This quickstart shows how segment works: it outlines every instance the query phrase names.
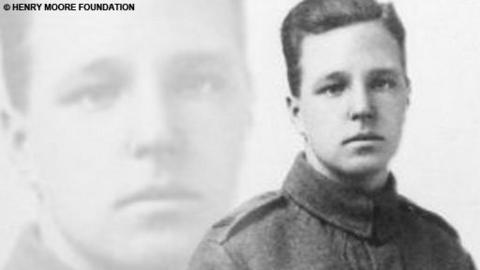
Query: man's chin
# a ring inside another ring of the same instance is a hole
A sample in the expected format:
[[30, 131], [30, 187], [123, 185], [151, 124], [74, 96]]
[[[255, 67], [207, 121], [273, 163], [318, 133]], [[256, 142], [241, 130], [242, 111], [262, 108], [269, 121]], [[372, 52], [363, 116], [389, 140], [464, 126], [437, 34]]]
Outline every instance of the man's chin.
[[193, 251], [189, 251], [182, 254], [174, 254], [162, 252], [158, 252], [155, 254], [150, 253], [140, 256], [128, 258], [123, 257], [121, 260], [115, 260], [115, 263], [109, 266], [107, 269], [128, 270], [132, 269], [143, 270], [155, 270], [159, 269], [172, 270], [184, 270], [187, 266], [190, 258]]
[[200, 236], [186, 233], [181, 234], [180, 232], [160, 233], [154, 233], [144, 234], [130, 241], [126, 241], [125, 245], [117, 245], [125, 247], [120, 250], [112, 253], [119, 255], [114, 259], [126, 267], [123, 269], [184, 269], [190, 257], [200, 240]]
[[187, 218], [182, 215], [176, 218], [171, 217], [167, 218], [163, 215], [157, 216], [155, 213], [141, 216], [128, 214], [122, 216], [122, 219], [118, 219], [115, 227], [111, 227], [112, 239], [111, 243], [118, 243], [117, 246], [129, 247], [132, 252], [138, 252], [142, 256], [147, 256], [150, 252], [154, 254], [155, 259], [161, 254], [180, 255], [196, 247], [212, 222], [207, 217], [196, 217], [192, 214]]
[[384, 159], [377, 157], [363, 157], [349, 160], [344, 162], [337, 168], [337, 172], [345, 178], [358, 179], [362, 179], [366, 181], [370, 178], [377, 176], [384, 173], [388, 170], [388, 163]]
[[[188, 247], [197, 244], [200, 240], [203, 234], [208, 228], [203, 228], [201, 229], [193, 227], [189, 227], [177, 226], [178, 227], [173, 227], [161, 229], [154, 229], [150, 228], [146, 229], [140, 229], [134, 232], [130, 232], [129, 239], [125, 239], [124, 242], [126, 246], [130, 246], [136, 250], [162, 250], [164, 249], [169, 252], [175, 252], [175, 250], [183, 250]], [[122, 238], [122, 235], [118, 236]]]

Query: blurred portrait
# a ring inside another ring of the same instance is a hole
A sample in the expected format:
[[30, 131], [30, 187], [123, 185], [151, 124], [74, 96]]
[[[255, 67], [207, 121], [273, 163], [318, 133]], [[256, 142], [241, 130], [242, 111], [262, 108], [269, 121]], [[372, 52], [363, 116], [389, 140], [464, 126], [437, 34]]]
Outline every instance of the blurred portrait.
[[159, 1], [131, 1], [135, 6], [134, 11], [100, 12], [40, 12], [2, 11], [0, 19], [4, 77], [10, 109], [2, 112], [8, 152], [16, 170], [35, 192], [38, 205], [38, 218], [21, 236], [7, 263], [7, 269], [182, 269], [195, 245], [208, 226], [229, 207], [242, 157], [243, 145], [250, 118], [249, 111], [250, 95], [244, 57], [241, 3], [230, 0], [193, 1], [189, 0], [163, 0]]

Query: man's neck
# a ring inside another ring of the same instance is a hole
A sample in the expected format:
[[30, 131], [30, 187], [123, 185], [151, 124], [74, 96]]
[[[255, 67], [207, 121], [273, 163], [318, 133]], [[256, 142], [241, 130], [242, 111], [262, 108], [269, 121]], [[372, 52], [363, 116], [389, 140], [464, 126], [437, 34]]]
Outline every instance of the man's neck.
[[163, 269], [170, 269], [181, 270], [185, 269], [188, 259], [186, 258], [167, 258], [170, 260], [165, 259], [165, 265], [159, 266], [155, 261], [155, 264], [147, 264], [144, 260], [135, 265], [125, 265], [120, 262], [103, 260], [98, 256], [94, 256], [85, 252], [66, 236], [52, 219], [48, 213], [43, 212], [40, 214], [39, 229], [40, 240], [43, 244], [59, 261], [70, 269], [75, 270], [108, 270], [112, 269], [119, 270], [131, 269], [140, 270], [150, 270], [162, 268]]
[[319, 160], [315, 153], [311, 150], [305, 150], [307, 162], [316, 170], [331, 180], [348, 185], [352, 187], [357, 188], [366, 192], [371, 193], [384, 187], [388, 179], [389, 172], [387, 168], [383, 168], [379, 170], [369, 171], [354, 173], [343, 172], [340, 170], [332, 167]]

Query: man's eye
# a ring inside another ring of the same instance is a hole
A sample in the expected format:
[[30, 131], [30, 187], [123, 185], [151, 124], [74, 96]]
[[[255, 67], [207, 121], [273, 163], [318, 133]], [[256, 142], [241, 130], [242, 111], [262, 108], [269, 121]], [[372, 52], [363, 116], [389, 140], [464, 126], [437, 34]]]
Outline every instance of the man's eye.
[[319, 88], [316, 92], [318, 94], [322, 94], [332, 96], [338, 96], [342, 94], [345, 90], [346, 86], [345, 84], [336, 83], [338, 84], [333, 84], [324, 86]]
[[116, 87], [101, 85], [82, 87], [76, 91], [65, 97], [62, 101], [65, 104], [70, 104], [79, 106], [83, 109], [90, 111], [94, 111], [103, 109], [107, 108], [111, 106], [116, 102], [120, 95], [120, 90]]
[[396, 80], [395, 79], [385, 78], [380, 78], [372, 80], [369, 86], [369, 89], [382, 91], [394, 89], [396, 88], [398, 84]]
[[202, 97], [214, 94], [225, 88], [225, 82], [224, 78], [218, 76], [204, 75], [197, 75], [195, 76], [187, 77], [182, 79], [181, 81], [177, 81], [173, 89], [177, 95], [188, 97]]
[[110, 106], [115, 102], [117, 98], [119, 93], [118, 91], [113, 91], [109, 90], [107, 91], [94, 91], [88, 92], [83, 95], [82, 105], [87, 109], [95, 110], [98, 109], [106, 108]]

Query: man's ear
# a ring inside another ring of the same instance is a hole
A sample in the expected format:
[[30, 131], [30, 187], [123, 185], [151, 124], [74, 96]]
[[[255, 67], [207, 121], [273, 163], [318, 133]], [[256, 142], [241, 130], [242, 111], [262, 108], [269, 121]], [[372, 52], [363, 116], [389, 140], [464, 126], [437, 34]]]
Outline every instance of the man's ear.
[[406, 102], [407, 108], [410, 105], [411, 101], [411, 81], [409, 77], [407, 75], [406, 80], [406, 93], [407, 97], [405, 98], [407, 98]]
[[305, 131], [302, 114], [301, 111], [300, 101], [299, 97], [296, 97], [291, 95], [286, 97], [286, 103], [290, 118], [291, 121], [294, 125], [298, 133], [303, 137], [305, 137]]

